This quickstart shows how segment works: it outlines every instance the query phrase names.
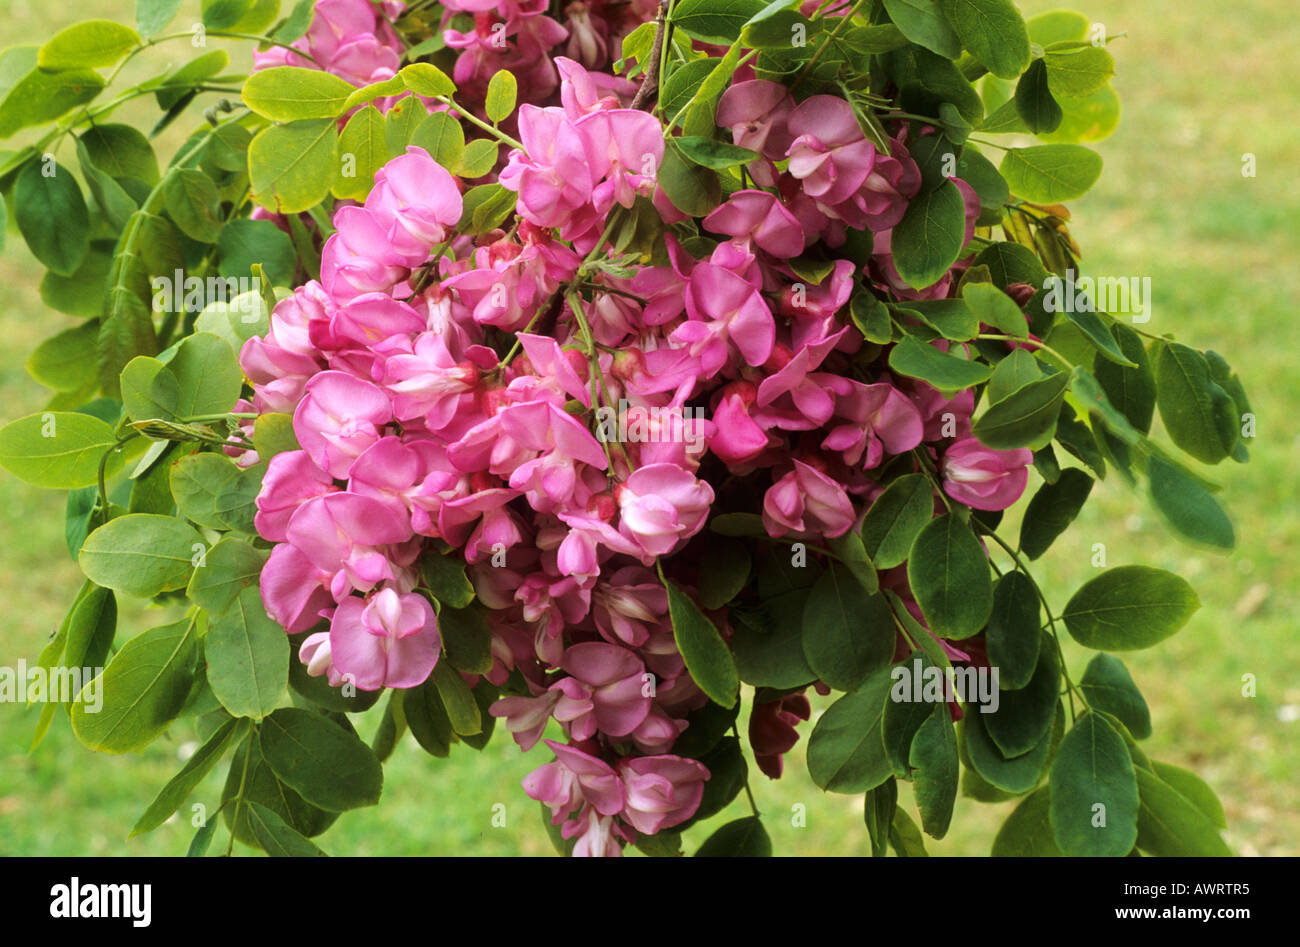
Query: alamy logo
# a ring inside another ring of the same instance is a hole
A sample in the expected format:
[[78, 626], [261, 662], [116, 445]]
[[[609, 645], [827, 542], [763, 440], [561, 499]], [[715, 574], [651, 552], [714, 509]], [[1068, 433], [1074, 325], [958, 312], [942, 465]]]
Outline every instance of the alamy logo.
[[896, 665], [890, 673], [894, 683], [890, 695], [893, 701], [902, 703], [919, 702], [942, 703], [956, 699], [968, 705], [979, 705], [981, 713], [995, 713], [1000, 703], [999, 692], [999, 668], [992, 667], [939, 668], [933, 665], [923, 668], [922, 659], [916, 658], [909, 669], [906, 665]]
[[1042, 285], [1046, 293], [1042, 306], [1046, 312], [1105, 312], [1113, 315], [1130, 314], [1133, 323], [1146, 323], [1151, 319], [1151, 277], [1077, 277], [1074, 269], [1067, 269], [1065, 278], [1050, 274]]
[[20, 659], [16, 667], [0, 667], [0, 702], [34, 703], [39, 702], [71, 703], [81, 701], [87, 713], [98, 713], [103, 707], [101, 668], [57, 667], [49, 668], [39, 665], [28, 667], [25, 659]]
[[56, 884], [51, 889], [50, 915], [54, 918], [131, 918], [134, 927], [148, 927], [151, 922], [151, 906], [152, 886], [148, 884], [81, 884], [78, 877], [73, 876], [68, 884]]

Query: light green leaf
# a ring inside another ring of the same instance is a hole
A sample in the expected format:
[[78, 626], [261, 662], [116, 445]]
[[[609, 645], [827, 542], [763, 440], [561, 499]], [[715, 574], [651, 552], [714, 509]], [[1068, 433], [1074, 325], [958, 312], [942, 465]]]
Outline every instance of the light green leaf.
[[1102, 169], [1102, 160], [1099, 154], [1081, 146], [1070, 144], [1051, 144], [1007, 150], [998, 169], [1014, 194], [1037, 203], [1055, 203], [1078, 198], [1088, 191], [1099, 177]]
[[207, 547], [200, 536], [192, 527], [172, 517], [150, 514], [129, 514], [111, 520], [90, 534], [81, 548], [78, 561], [84, 573], [98, 585], [141, 597], [150, 597], [160, 592], [185, 587], [194, 568], [195, 557]]
[[284, 696], [289, 671], [290, 649], [284, 629], [266, 613], [259, 588], [250, 584], [243, 589], [226, 612], [212, 620], [205, 642], [208, 681], [217, 699], [232, 716], [261, 718], [272, 712]]
[[1130, 565], [1110, 569], [1083, 585], [1069, 601], [1061, 615], [1072, 637], [1082, 645], [1098, 650], [1119, 651], [1149, 647], [1167, 638], [1180, 629], [1201, 605], [1192, 587], [1183, 578], [1163, 570], [1141, 565]]
[[255, 113], [275, 122], [291, 122], [296, 120], [334, 118], [342, 112], [344, 104], [356, 89], [352, 84], [332, 74], [315, 69], [290, 66], [277, 66], [252, 73], [244, 85], [241, 96], [246, 105]]
[[62, 29], [42, 46], [38, 55], [38, 65], [43, 69], [54, 71], [90, 67], [101, 67], [114, 65], [130, 50], [141, 42], [140, 36], [131, 28], [109, 20], [98, 19], [80, 22]]
[[110, 426], [97, 418], [77, 412], [43, 412], [12, 421], [0, 430], [0, 465], [26, 483], [54, 489], [72, 489], [94, 485], [97, 481], [100, 460], [106, 452], [112, 451], [105, 469], [106, 475], [115, 475], [123, 463], [120, 450], [113, 450], [116, 439]]

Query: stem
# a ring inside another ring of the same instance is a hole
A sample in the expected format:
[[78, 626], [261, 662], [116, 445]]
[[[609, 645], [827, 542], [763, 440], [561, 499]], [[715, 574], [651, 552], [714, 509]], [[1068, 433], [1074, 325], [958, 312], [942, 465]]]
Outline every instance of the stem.
[[976, 338], [984, 340], [1007, 341], [1038, 346], [1040, 350], [1045, 351], [1059, 361], [1067, 371], [1074, 369], [1074, 365], [1062, 355], [1044, 342], [1031, 338], [1022, 338], [1010, 335], [981, 333]]
[[656, 13], [656, 28], [649, 60], [644, 70], [645, 74], [643, 81], [629, 107], [635, 110], [641, 109], [651, 94], [657, 91], [659, 84], [659, 75], [662, 59], [664, 34], [667, 29], [667, 13], [670, 0], [661, 0]]
[[1029, 579], [1043, 608], [1054, 644], [1057, 650], [1062, 676], [1067, 686], [1067, 695], [1070, 699], [1071, 719], [1075, 718], [1073, 702], [1073, 695], [1077, 695], [1085, 708], [1089, 708], [1088, 702], [1070, 679], [1051, 607], [1037, 582], [1029, 571], [1018, 551], [1014, 550], [995, 532], [977, 521], [971, 520], [980, 528], [980, 532], [994, 540], [1011, 558], [1019, 571]]
[[837, 37], [845, 28], [866, 0], [858, 0], [853, 5], [843, 16], [832, 32], [814, 53], [807, 63], [803, 66], [791, 87], [791, 93], [796, 89], [809, 71], [817, 62]]
[[522, 143], [501, 131], [494, 126], [478, 118], [457, 103], [449, 96], [434, 96], [435, 100], [447, 105], [456, 111], [458, 115], [513, 148], [526, 153], [526, 149]]
[[243, 799], [252, 751], [252, 745], [257, 733], [257, 726], [254, 722], [251, 726], [247, 744], [245, 748], [245, 759], [238, 790], [235, 799], [235, 809], [230, 832], [230, 837], [226, 853], [227, 857], [231, 856], [236, 838], [236, 833], [241, 810], [243, 803]]
[[[760, 816], [748, 779], [748, 770], [746, 770], [746, 776], [743, 785], [747, 797], [753, 814], [756, 818]], [[733, 734], [740, 744], [740, 736], [737, 725], [733, 723], [732, 728]]]

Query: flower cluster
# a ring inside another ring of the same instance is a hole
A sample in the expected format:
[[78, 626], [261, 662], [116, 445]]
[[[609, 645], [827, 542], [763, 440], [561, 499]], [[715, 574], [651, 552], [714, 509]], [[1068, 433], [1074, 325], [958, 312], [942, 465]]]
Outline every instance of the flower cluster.
[[[300, 449], [272, 457], [258, 501], [257, 530], [275, 546], [260, 582], [266, 607], [289, 633], [309, 632], [298, 655], [310, 673], [366, 689], [415, 687], [428, 678], [442, 652], [437, 615], [420, 588], [420, 557], [452, 554], [465, 562], [492, 632], [491, 684], [511, 690], [490, 708], [526, 750], [557, 724], [570, 742], [545, 741], [557, 757], [525, 780], [525, 791], [548, 806], [577, 853], [618, 854], [622, 843], [681, 824], [696, 812], [709, 772], [703, 764], [671, 753], [691, 714], [708, 703], [676, 648], [663, 571], [690, 592], [704, 567], [694, 542], [729, 484], [745, 483], [770, 538], [819, 544], [853, 530], [882, 488], [878, 474], [893, 457], [934, 474], [951, 500], [985, 511], [1006, 508], [1024, 492], [1030, 451], [992, 451], [971, 435], [972, 392], [946, 398], [924, 382], [892, 376], [847, 315], [847, 302], [865, 286], [908, 299], [889, 258], [890, 235], [922, 183], [901, 129], [883, 152], [865, 137], [849, 103], [826, 94], [795, 101], [786, 87], [740, 71], [717, 105], [717, 123], [758, 156], [746, 169], [755, 186], [736, 191], [703, 219], [689, 251], [674, 224], [687, 219], [659, 185], [666, 130], [650, 113], [630, 108], [631, 84], [590, 70], [606, 63], [610, 39], [651, 12], [634, 4], [571, 3], [563, 27], [535, 3], [458, 0], [445, 8], [473, 17], [472, 31], [447, 30], [459, 84], [486, 80], [497, 68], [510, 68], [541, 102], [558, 86], [558, 102], [523, 105], [517, 116], [520, 142], [497, 179], [519, 197], [513, 226], [476, 237], [458, 232], [463, 185], [417, 146], [385, 165], [364, 203], [337, 209], [319, 275], [276, 306], [266, 336], [249, 339], [239, 356], [260, 412], [290, 413]], [[304, 43], [328, 68], [380, 76], [386, 40], [367, 3], [323, 3]], [[804, 695], [757, 704], [748, 730], [761, 770], [775, 778], [811, 707]], [[631, 261], [608, 245], [615, 223], [650, 207], [659, 213], [667, 252], [662, 262]], [[793, 262], [815, 244], [838, 247], [851, 229], [875, 234], [870, 264], [834, 259], [817, 283], [799, 275]], [[881, 577], [921, 620], [900, 569]], [[957, 180], [966, 201], [968, 237], [979, 210], [972, 190]], [[926, 292], [947, 296], [964, 263]], [[710, 613], [728, 639], [728, 614]], [[979, 659], [943, 643], [954, 660]], [[509, 44], [493, 46], [501, 23]]]

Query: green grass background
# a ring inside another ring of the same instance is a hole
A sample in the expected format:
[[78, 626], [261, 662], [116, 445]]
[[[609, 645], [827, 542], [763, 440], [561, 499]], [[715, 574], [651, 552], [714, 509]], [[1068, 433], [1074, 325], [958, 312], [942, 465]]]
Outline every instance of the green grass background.
[[[1259, 422], [1250, 465], [1214, 470], [1239, 533], [1238, 550], [1226, 557], [1177, 544], [1147, 505], [1113, 477], [1097, 487], [1085, 513], [1034, 569], [1056, 610], [1090, 574], [1093, 543], [1105, 543], [1109, 565], [1144, 563], [1172, 570], [1192, 580], [1204, 605], [1180, 634], [1153, 650], [1123, 656], [1152, 708], [1155, 733], [1145, 746], [1150, 756], [1197, 770], [1219, 792], [1229, 818], [1228, 842], [1243, 855], [1298, 854], [1295, 778], [1300, 766], [1300, 648], [1296, 636], [1298, 434], [1296, 368], [1300, 331], [1293, 307], [1300, 293], [1295, 250], [1300, 193], [1294, 182], [1300, 150], [1295, 90], [1300, 87], [1300, 34], [1292, 0], [1249, 0], [1228, 6], [1211, 0], [1082, 0], [1075, 6], [1123, 37], [1112, 44], [1125, 116], [1116, 134], [1097, 146], [1107, 165], [1098, 186], [1071, 208], [1086, 273], [1152, 277], [1155, 314], [1146, 329], [1223, 353], [1244, 378]], [[50, 855], [181, 854], [193, 833], [188, 810], [147, 836], [126, 841], [126, 832], [192, 747], [193, 731], [182, 724], [141, 753], [115, 759], [81, 748], [61, 717], [37, 753], [26, 753], [36, 713], [8, 703], [0, 707], [0, 854]], [[524, 796], [518, 780], [550, 757], [544, 749], [524, 755], [500, 733], [484, 753], [457, 746], [450, 760], [428, 758], [408, 737], [387, 766], [382, 805], [345, 815], [317, 841], [331, 854], [550, 854], [535, 803]], [[63, 542], [63, 496], [29, 487], [0, 471], [0, 665], [34, 659], [76, 590], [80, 575]], [[752, 785], [778, 854], [853, 855], [869, 852], [859, 797], [822, 794], [807, 776], [800, 743], [778, 783], [751, 770]], [[0, 262], [5, 305], [0, 306], [0, 414], [7, 420], [40, 409], [47, 394], [27, 378], [22, 361], [41, 339], [74, 321], [43, 306], [35, 289], [40, 271], [11, 227]], [[85, 0], [72, 6], [12, 0], [0, 4], [0, 26], [8, 43], [37, 43], [73, 21], [98, 16], [132, 23], [131, 0]], [[985, 855], [1010, 804], [991, 806], [960, 797], [949, 836], [928, 846], [936, 854]], [[121, 628], [133, 634], [162, 620], [140, 606], [124, 607]], [[742, 802], [687, 834], [688, 853], [717, 825], [743, 812]], [[211, 775], [190, 801], [215, 807], [223, 774]], [[189, 52], [175, 45], [141, 60], [140, 69]], [[1067, 641], [1071, 671], [1078, 679], [1088, 655]], [[1240, 174], [1245, 152], [1257, 156], [1257, 177]], [[172, 28], [188, 27], [198, 5], [190, 1]], [[1027, 15], [1064, 4], [1022, 0]], [[1242, 697], [1244, 674], [1257, 678], [1257, 696]], [[358, 727], [367, 738], [376, 724], [373, 711]], [[179, 128], [163, 145], [164, 161], [181, 133]]]

